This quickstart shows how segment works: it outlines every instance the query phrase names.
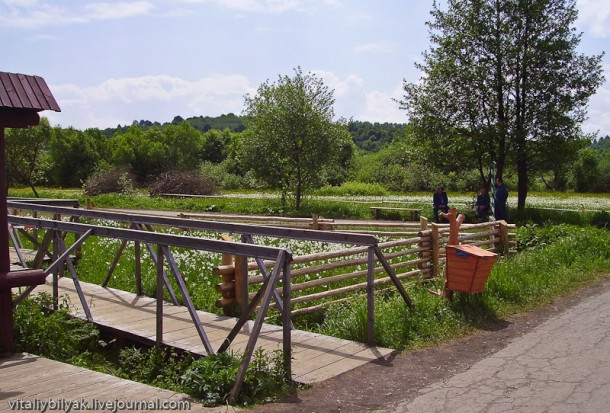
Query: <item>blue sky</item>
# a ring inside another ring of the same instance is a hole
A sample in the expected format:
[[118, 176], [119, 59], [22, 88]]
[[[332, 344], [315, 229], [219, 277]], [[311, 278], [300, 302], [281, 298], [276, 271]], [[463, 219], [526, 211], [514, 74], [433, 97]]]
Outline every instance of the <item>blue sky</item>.
[[[402, 97], [403, 78], [413, 83], [421, 76], [413, 64], [429, 46], [426, 23], [433, 0], [147, 0], [106, 2], [81, 0], [0, 0], [0, 70], [44, 77], [62, 109], [61, 113], [43, 112], [53, 125], [102, 128], [130, 124], [133, 120], [170, 121], [176, 116], [217, 116], [224, 113], [242, 114], [245, 93], [254, 93], [259, 85], [267, 80], [275, 81], [279, 75], [292, 75], [295, 67], [318, 74], [335, 93], [335, 112], [337, 116], [375, 122], [408, 122], [406, 115], [392, 99]], [[610, 52], [610, 0], [578, 0], [579, 18], [576, 28], [584, 33], [580, 51], [589, 55]], [[585, 131], [610, 135], [610, 55], [604, 57], [606, 82], [591, 101]]]

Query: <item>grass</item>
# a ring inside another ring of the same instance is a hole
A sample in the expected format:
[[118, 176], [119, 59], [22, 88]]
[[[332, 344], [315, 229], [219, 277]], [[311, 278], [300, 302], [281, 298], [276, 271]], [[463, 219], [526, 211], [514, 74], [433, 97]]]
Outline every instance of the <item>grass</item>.
[[[527, 228], [519, 233], [524, 250], [514, 257], [502, 257], [494, 266], [484, 293], [471, 295], [454, 292], [454, 300], [449, 302], [429, 293], [426, 288], [441, 288], [440, 281], [436, 281], [430, 285], [413, 286], [408, 291], [416, 307], [414, 311], [409, 310], [398, 295], [392, 294], [378, 298], [376, 304], [376, 335], [380, 345], [401, 350], [428, 346], [460, 336], [513, 314], [524, 312], [547, 303], [555, 298], [594, 282], [598, 274], [610, 272], [610, 231], [599, 229], [562, 225], [540, 228]], [[353, 340], [363, 341], [366, 333], [366, 304], [363, 298], [347, 304], [330, 309], [318, 327], [319, 332]]]

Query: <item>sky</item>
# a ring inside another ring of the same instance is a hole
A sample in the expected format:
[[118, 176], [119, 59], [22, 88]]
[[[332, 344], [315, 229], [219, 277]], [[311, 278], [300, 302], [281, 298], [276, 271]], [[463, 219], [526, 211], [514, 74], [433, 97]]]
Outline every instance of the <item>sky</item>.
[[[403, 81], [415, 82], [422, 76], [414, 64], [430, 46], [426, 21], [430, 20], [431, 0], [148, 0], [100, 1], [78, 0], [0, 0], [0, 71], [37, 75], [45, 79], [61, 108], [61, 113], [41, 112], [52, 124], [80, 129], [114, 127], [142, 120], [169, 122], [176, 116], [216, 116], [229, 113], [242, 114], [245, 94], [255, 94], [258, 86], [267, 81], [276, 82], [279, 76], [293, 76], [296, 67], [320, 77], [334, 91], [336, 116], [360, 121], [406, 123], [409, 119], [396, 100], [403, 98]], [[589, 120], [582, 126], [585, 132], [610, 136], [610, 0], [576, 0], [579, 13], [576, 29], [584, 34], [578, 51], [590, 56], [606, 52], [603, 62], [606, 81], [589, 103]]]

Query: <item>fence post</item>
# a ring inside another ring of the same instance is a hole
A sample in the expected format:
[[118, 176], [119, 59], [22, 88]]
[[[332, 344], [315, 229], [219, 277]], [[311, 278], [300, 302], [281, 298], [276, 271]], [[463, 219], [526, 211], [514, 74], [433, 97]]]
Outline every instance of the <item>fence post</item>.
[[164, 290], [163, 267], [164, 254], [160, 245], [157, 245], [157, 264], [156, 307], [156, 344], [162, 344], [163, 336], [163, 294]]
[[432, 223], [432, 235], [431, 240], [432, 246], [432, 255], [431, 259], [432, 273], [432, 277], [437, 277], [439, 274], [439, 257], [440, 253], [439, 238], [439, 227], [437, 223]]
[[245, 314], [247, 310], [248, 304], [248, 264], [247, 257], [243, 256], [235, 255], [235, 302], [239, 305], [241, 310], [241, 314]]
[[509, 246], [508, 227], [506, 221], [502, 220], [498, 222], [500, 233], [501, 242], [503, 246], [503, 254], [508, 254], [509, 250]]
[[369, 247], [368, 250], [367, 279], [366, 294], [367, 292], [367, 344], [371, 346], [375, 345], [375, 337], [374, 326], [375, 322], [374, 317], [374, 285], [375, 275], [374, 271], [375, 265], [374, 260], [375, 254], [374, 247]]
[[286, 259], [284, 262], [282, 284], [282, 292], [283, 312], [282, 317], [283, 339], [283, 360], [286, 378], [285, 379], [289, 381], [292, 380], [292, 370], [291, 370], [292, 354], [291, 330], [293, 329], [291, 318], [291, 269], [290, 264]]
[[420, 230], [423, 231], [427, 230], [428, 228], [428, 219], [425, 217], [421, 216], [420, 219]]

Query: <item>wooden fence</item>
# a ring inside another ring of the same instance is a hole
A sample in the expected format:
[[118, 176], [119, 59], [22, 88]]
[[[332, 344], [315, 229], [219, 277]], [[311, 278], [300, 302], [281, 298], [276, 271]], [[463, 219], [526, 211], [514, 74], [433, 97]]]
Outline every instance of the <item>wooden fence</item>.
[[[393, 280], [384, 273], [384, 267], [376, 259], [371, 265], [366, 247], [352, 247], [329, 252], [318, 253], [293, 257], [291, 274], [292, 278], [291, 293], [292, 315], [315, 312], [331, 304], [337, 304], [352, 299], [355, 293], [367, 291], [368, 285], [366, 278], [372, 265], [375, 278], [373, 283], [375, 288], [382, 289]], [[387, 240], [380, 242], [378, 246], [399, 280], [418, 282], [422, 279], [431, 279], [442, 275], [442, 270], [445, 259], [445, 247], [449, 240], [449, 224], [434, 224], [428, 225], [427, 218], [421, 218], [420, 223], [392, 223], [392, 232], [382, 223], [360, 223], [361, 228], [353, 231], [381, 233]], [[516, 247], [514, 230], [516, 226], [499, 221], [474, 224], [463, 224], [460, 229], [459, 242], [478, 246], [496, 252], [509, 253]], [[249, 274], [245, 282], [235, 275], [235, 265], [230, 263], [216, 268], [213, 273], [227, 281], [216, 286], [224, 297], [216, 303], [220, 306], [231, 304], [235, 299], [241, 302], [253, 299], [253, 292], [245, 298], [239, 298], [240, 292], [230, 291], [234, 284], [249, 285], [261, 283], [263, 278], [254, 274], [255, 267], [254, 263], [250, 263], [247, 268]], [[263, 264], [272, 267], [271, 261]], [[278, 287], [277, 293], [282, 294]], [[406, 233], [410, 238], [404, 238]]]

